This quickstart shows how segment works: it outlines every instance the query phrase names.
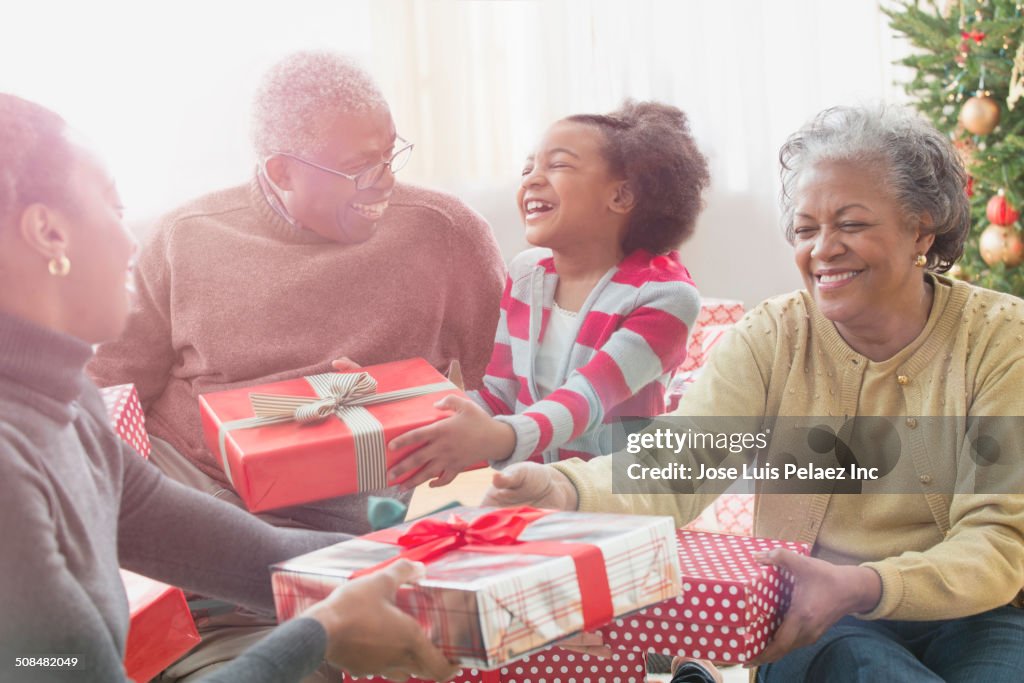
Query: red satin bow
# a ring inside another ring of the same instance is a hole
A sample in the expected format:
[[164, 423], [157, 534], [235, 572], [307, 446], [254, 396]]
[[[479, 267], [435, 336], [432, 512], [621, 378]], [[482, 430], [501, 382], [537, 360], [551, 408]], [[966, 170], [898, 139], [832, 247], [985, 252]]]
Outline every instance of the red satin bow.
[[986, 35], [984, 32], [975, 30], [970, 32], [962, 31], [961, 34], [963, 40], [974, 40], [976, 44], [979, 44], [985, 39]]
[[405, 550], [400, 556], [411, 560], [425, 562], [451, 551], [469, 544], [493, 545], [510, 545], [519, 543], [518, 537], [528, 525], [550, 512], [524, 506], [516, 508], [500, 509], [482, 515], [471, 522], [467, 522], [457, 515], [450, 515], [446, 522], [430, 518], [418, 521], [396, 540]]
[[416, 522], [400, 535], [392, 528], [368, 534], [365, 539], [399, 545], [404, 549], [391, 559], [372, 567], [354, 572], [353, 579], [385, 567], [401, 558], [427, 563], [459, 548], [474, 552], [495, 553], [510, 553], [509, 546], [514, 546], [517, 553], [551, 556], [570, 556], [574, 561], [581, 590], [584, 627], [588, 631], [609, 622], [614, 617], [606, 566], [600, 548], [586, 544], [553, 541], [531, 542], [520, 541], [518, 536], [532, 523], [552, 512], [523, 506], [514, 508], [497, 509], [484, 514], [468, 523], [454, 513], [445, 521], [428, 518]]

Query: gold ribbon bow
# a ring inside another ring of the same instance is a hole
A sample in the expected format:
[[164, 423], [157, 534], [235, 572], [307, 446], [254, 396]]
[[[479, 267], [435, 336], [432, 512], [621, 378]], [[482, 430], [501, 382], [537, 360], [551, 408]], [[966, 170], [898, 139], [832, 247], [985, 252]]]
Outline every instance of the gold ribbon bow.
[[319, 398], [264, 394], [250, 394], [250, 401], [255, 416], [259, 418], [276, 418], [289, 417], [296, 422], [307, 424], [319, 422], [335, 414], [339, 407], [353, 405], [360, 399], [377, 394], [377, 381], [366, 372], [335, 375], [328, 380], [325, 389], [326, 395]]
[[305, 424], [316, 423], [333, 416], [345, 423], [352, 432], [355, 448], [359, 491], [381, 490], [387, 487], [384, 427], [364, 406], [401, 400], [458, 388], [449, 380], [377, 394], [377, 381], [366, 372], [354, 373], [328, 373], [303, 377], [315, 391], [316, 397], [293, 396], [270, 394], [249, 394], [255, 416], [221, 423], [218, 430], [218, 443], [222, 465], [230, 483], [234, 485], [227, 453], [226, 441], [228, 432], [290, 422]]

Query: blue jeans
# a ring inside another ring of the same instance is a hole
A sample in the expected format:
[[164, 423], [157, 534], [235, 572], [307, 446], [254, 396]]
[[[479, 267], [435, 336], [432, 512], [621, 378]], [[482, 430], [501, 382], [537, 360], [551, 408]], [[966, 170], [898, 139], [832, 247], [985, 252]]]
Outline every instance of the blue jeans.
[[775, 663], [759, 668], [758, 677], [760, 683], [831, 682], [862, 682], [897, 681], [909, 683], [926, 682], [1024, 682], [1024, 610], [1013, 607], [1001, 607], [981, 614], [952, 620], [919, 622], [905, 621], [864, 621], [848, 616], [833, 625], [817, 642], [791, 652]]

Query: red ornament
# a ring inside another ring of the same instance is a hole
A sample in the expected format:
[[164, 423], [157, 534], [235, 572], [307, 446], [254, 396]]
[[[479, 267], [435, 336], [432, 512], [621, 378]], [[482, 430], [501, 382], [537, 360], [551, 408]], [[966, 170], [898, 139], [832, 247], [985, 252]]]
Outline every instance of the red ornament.
[[974, 176], [968, 176], [966, 186], [966, 193], [968, 197], [974, 197]]
[[994, 224], [1000, 226], [1007, 226], [1011, 225], [1017, 221], [1020, 215], [1018, 211], [1012, 207], [1006, 199], [1004, 191], [1000, 189], [997, 195], [992, 197], [988, 202], [986, 213], [989, 221]]

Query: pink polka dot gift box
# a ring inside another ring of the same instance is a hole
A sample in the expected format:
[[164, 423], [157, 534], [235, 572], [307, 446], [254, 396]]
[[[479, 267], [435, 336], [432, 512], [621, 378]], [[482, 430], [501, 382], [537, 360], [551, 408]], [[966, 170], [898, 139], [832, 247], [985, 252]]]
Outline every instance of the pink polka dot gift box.
[[[642, 683], [646, 678], [646, 656], [644, 652], [629, 650], [615, 651], [610, 658], [602, 658], [557, 648], [552, 648], [492, 671], [471, 668], [465, 669], [452, 679], [452, 683]], [[356, 678], [346, 675], [345, 682], [374, 683], [388, 683], [387, 679], [378, 677], [366, 678]], [[410, 678], [408, 683], [430, 683], [418, 678]]]
[[133, 384], [123, 384], [100, 389], [111, 424], [116, 434], [125, 442], [145, 458], [149, 457], [151, 446], [145, 427], [145, 418], [136, 389]]
[[811, 552], [808, 544], [745, 536], [681, 530], [678, 534], [682, 585], [682, 595], [615, 621], [600, 631], [606, 644], [614, 648], [636, 649], [706, 659], [725, 664], [745, 663], [762, 652], [780, 623], [789, 604], [792, 588], [792, 576], [777, 567], [756, 563], [755, 554], [782, 547], [807, 556]]

